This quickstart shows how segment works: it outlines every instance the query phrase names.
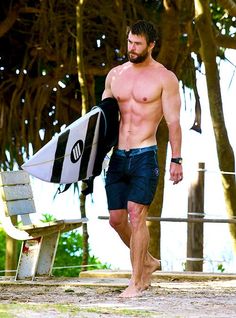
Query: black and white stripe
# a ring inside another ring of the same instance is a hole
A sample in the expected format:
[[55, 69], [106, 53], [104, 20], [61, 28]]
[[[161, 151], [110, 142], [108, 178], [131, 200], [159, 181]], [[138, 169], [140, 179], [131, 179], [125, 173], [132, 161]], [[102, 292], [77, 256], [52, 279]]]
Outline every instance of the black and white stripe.
[[59, 135], [58, 140], [53, 165], [51, 178], [50, 182], [59, 183], [60, 183], [62, 170], [63, 166], [64, 159], [66, 147], [68, 141], [70, 130], [71, 129], [69, 129]]
[[86, 179], [88, 166], [89, 166], [90, 157], [93, 144], [93, 141], [96, 128], [97, 124], [98, 118], [99, 113], [97, 111], [97, 113], [90, 117], [89, 120], [84, 146], [84, 150], [81, 159], [80, 170], [78, 180], [81, 180]]
[[[89, 117], [86, 133], [85, 140], [77, 140], [75, 144], [71, 147], [70, 159], [73, 164], [80, 164], [79, 174], [78, 177], [78, 181], [81, 180], [86, 179], [87, 175], [88, 166], [91, 159], [91, 154], [95, 132], [98, 123], [99, 113], [98, 112]], [[59, 135], [55, 153], [54, 161], [52, 171], [50, 182], [58, 183], [62, 183], [61, 179], [63, 171], [63, 165], [65, 158], [65, 154], [68, 141], [70, 133], [70, 129], [66, 130], [66, 131]]]

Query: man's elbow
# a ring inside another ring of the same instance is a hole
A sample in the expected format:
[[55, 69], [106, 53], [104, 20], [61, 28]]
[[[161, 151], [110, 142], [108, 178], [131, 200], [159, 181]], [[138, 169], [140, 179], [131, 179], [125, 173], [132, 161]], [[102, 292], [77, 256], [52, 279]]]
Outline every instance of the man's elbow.
[[166, 122], [169, 130], [172, 129], [181, 129], [180, 120], [180, 118], [178, 118], [172, 121], [168, 121]]
[[105, 90], [102, 95], [102, 100], [106, 98], [113, 98], [114, 97], [112, 93], [110, 92], [112, 91], [107, 91]]

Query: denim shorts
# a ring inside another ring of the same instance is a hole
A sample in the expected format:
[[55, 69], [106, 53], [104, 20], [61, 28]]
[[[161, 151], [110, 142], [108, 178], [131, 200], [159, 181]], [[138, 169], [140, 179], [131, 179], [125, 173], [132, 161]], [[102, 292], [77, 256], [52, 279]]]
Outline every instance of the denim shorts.
[[149, 146], [151, 147], [137, 148], [127, 151], [118, 149], [114, 151], [111, 157], [108, 170], [106, 176], [106, 191], [109, 210], [127, 209], [127, 202], [130, 201], [145, 205], [150, 205], [154, 197], [156, 191], [158, 180], [159, 172], [157, 156], [157, 146]]

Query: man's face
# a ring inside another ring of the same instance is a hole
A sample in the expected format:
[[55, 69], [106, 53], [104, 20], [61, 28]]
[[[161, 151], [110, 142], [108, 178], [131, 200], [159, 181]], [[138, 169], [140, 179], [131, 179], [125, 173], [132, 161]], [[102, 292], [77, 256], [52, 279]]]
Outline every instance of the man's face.
[[150, 46], [147, 45], [146, 39], [144, 36], [140, 35], [135, 35], [130, 32], [128, 36], [128, 57], [129, 61], [136, 64], [141, 63], [146, 60], [146, 59], [150, 53], [151, 49]]

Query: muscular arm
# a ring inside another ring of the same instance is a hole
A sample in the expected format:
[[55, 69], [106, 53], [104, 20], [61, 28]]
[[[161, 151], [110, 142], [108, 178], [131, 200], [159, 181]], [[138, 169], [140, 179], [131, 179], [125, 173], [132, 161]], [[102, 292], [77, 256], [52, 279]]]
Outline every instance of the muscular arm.
[[[178, 81], [174, 74], [170, 72], [168, 72], [165, 77], [164, 82], [162, 96], [162, 104], [164, 117], [167, 123], [168, 128], [169, 132], [169, 140], [171, 148], [172, 154], [172, 158], [181, 157], [181, 151], [182, 135], [180, 123], [180, 110], [181, 102], [180, 98]], [[182, 174], [182, 166], [171, 162], [170, 167], [170, 179], [175, 184], [182, 180], [183, 175]]]
[[102, 100], [109, 97], [114, 97], [111, 90], [111, 83], [113, 70], [111, 70], [108, 74], [105, 81], [105, 86], [102, 96]]

